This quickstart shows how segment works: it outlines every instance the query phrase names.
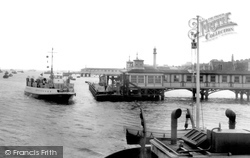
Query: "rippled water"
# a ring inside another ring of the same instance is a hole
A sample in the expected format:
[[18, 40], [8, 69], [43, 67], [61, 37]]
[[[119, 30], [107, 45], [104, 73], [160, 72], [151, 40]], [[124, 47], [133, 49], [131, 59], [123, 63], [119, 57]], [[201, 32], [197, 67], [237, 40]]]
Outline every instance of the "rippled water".
[[[149, 128], [166, 129], [170, 129], [170, 115], [172, 111], [177, 108], [194, 110], [193, 103], [190, 92], [183, 90], [174, 91], [165, 93], [165, 100], [157, 102], [140, 102], [136, 103], [132, 102], [96, 102], [89, 91], [88, 86], [84, 81], [90, 81], [97, 82], [98, 78], [78, 78], [74, 81], [76, 94], [72, 104], [68, 105], [62, 105], [35, 99], [24, 95], [25, 77], [30, 76], [35, 76], [40, 74], [40, 72], [28, 72], [16, 74], [7, 80], [0, 77], [0, 140], [1, 146], [13, 145], [28, 146], [64, 146], [64, 158], [82, 157], [95, 158], [102, 158], [112, 153], [130, 147], [126, 145], [125, 134], [123, 130], [123, 126], [140, 126], [140, 122], [138, 104], [144, 109], [146, 120]], [[228, 120], [225, 115], [225, 111], [228, 107], [237, 113], [237, 120], [236, 128], [242, 128], [249, 129], [250, 111], [250, 103], [246, 101], [235, 100], [235, 94], [229, 91], [225, 91], [212, 94], [207, 101], [202, 101], [202, 116], [203, 120], [200, 124], [208, 128], [212, 128], [218, 125], [220, 121], [222, 128], [228, 128]], [[184, 128], [185, 112], [178, 121], [178, 128]]]

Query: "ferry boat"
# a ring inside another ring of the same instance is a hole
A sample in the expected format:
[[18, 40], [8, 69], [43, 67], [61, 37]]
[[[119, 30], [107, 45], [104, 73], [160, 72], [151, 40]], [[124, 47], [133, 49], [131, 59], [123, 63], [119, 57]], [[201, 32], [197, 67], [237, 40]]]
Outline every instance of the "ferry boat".
[[27, 77], [26, 80], [26, 86], [24, 92], [26, 95], [31, 96], [35, 98], [58, 102], [68, 103], [76, 94], [74, 90], [74, 84], [70, 83], [70, 79], [66, 78], [59, 74], [54, 74], [53, 71], [53, 47], [51, 52], [52, 56], [51, 72], [49, 78], [43, 77], [43, 74], [35, 79], [34, 77]]

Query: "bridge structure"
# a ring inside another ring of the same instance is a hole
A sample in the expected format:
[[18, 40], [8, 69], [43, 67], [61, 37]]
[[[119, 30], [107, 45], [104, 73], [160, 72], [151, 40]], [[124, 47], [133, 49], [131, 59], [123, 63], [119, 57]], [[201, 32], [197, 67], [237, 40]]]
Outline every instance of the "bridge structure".
[[[137, 86], [141, 88], [141, 94], [145, 93], [145, 90], [154, 94], [155, 95], [160, 95], [164, 98], [163, 94], [168, 91], [180, 89], [184, 89], [188, 90], [192, 92], [194, 99], [196, 96], [196, 73], [188, 70], [153, 70], [149, 71], [145, 69], [143, 71], [133, 70], [127, 72], [128, 77], [130, 82]], [[237, 71], [223, 71], [205, 70], [201, 70], [200, 73], [200, 95], [201, 99], [208, 99], [208, 96], [213, 93], [225, 90], [229, 90], [235, 93], [236, 99], [240, 94], [240, 98], [243, 99], [243, 95], [247, 95], [247, 99], [249, 102], [250, 90], [250, 71], [244, 71], [243, 72]]]
[[81, 69], [81, 71], [73, 72], [69, 72], [64, 74], [70, 75], [73, 74], [80, 74], [82, 78], [83, 77], [91, 77], [93, 75], [109, 75], [111, 76], [118, 75], [122, 74], [120, 73], [126, 70], [125, 69], [117, 68], [83, 68], [85, 69]]
[[124, 71], [124, 69], [114, 68], [84, 68], [79, 71], [65, 72], [63, 74], [64, 76], [68, 76], [74, 74], [78, 74], [82, 77], [91, 77], [93, 75], [108, 75], [112, 76], [119, 75]]
[[[158, 98], [163, 100], [167, 94], [166, 92], [176, 90], [185, 89], [192, 92], [192, 97], [196, 99], [196, 76], [195, 72], [188, 70], [179, 70], [161, 69], [149, 67], [145, 67], [142, 69], [123, 69], [101, 68], [87, 68], [83, 69], [78, 73], [81, 73], [81, 76], [89, 76], [92, 74], [99, 75], [103, 75], [107, 76], [106, 83], [110, 79], [114, 84], [119, 78], [120, 85], [119, 90], [120, 90], [119, 94], [125, 96], [134, 96], [150, 98]], [[207, 70], [200, 70], [200, 99], [208, 99], [209, 95], [220, 91], [227, 90], [231, 91], [235, 93], [235, 98], [238, 99], [238, 98], [243, 99], [243, 95], [246, 95], [249, 102], [250, 98], [250, 71], [229, 71]], [[115, 83], [112, 87], [116, 87]]]

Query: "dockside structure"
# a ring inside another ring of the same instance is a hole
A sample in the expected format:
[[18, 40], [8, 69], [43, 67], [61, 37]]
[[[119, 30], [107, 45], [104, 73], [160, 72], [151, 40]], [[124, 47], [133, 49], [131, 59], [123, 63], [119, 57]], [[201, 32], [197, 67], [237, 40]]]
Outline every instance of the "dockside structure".
[[[195, 71], [191, 70], [178, 70], [160, 69], [155, 66], [155, 62], [156, 58], [154, 56], [154, 62], [154, 66], [150, 66], [144, 65], [144, 61], [139, 59], [137, 55], [137, 58], [133, 61], [127, 61], [126, 70], [121, 70], [115, 73], [105, 72], [100, 77], [100, 81], [97, 85], [89, 82], [90, 90], [96, 100], [122, 101], [125, 100], [164, 100], [164, 96], [165, 92], [178, 89], [185, 89], [191, 91], [193, 95], [193, 98], [195, 98], [196, 90], [196, 75]], [[244, 93], [249, 101], [250, 97], [250, 71], [237, 71], [233, 70], [229, 71], [219, 70], [200, 70], [200, 95], [201, 99], [207, 99], [210, 94], [220, 91], [225, 90], [229, 90], [235, 93], [235, 97], [238, 98], [239, 93], [242, 100]], [[156, 50], [154, 49], [154, 55], [156, 55]]]

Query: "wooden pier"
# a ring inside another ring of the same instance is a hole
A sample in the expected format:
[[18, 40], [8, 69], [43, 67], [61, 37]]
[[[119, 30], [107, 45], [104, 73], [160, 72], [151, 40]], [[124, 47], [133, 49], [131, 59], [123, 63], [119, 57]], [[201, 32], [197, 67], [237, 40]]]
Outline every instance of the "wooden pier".
[[[138, 59], [138, 56], [133, 62], [129, 60], [126, 65], [126, 69], [91, 69], [91, 74], [95, 74], [99, 75], [99, 83], [93, 83], [87, 82], [89, 85], [89, 89], [97, 101], [120, 101], [143, 100], [154, 100], [152, 101], [164, 100], [165, 96], [165, 92], [181, 89], [186, 89], [192, 93], [191, 97], [195, 98], [197, 97], [201, 97], [201, 99], [207, 99], [210, 94], [224, 90], [229, 90], [235, 93], [235, 98], [243, 100], [243, 96], [246, 95], [247, 100], [250, 101], [250, 71], [222, 70], [201, 70], [199, 76], [200, 80], [199, 85], [199, 90], [196, 86], [196, 82], [197, 78], [195, 71], [191, 70], [172, 70], [168, 69], [160, 68], [144, 65], [143, 60]], [[196, 95], [196, 91], [199, 91], [199, 95]]]
[[[164, 100], [165, 96], [165, 92], [171, 91], [173, 90], [184, 89], [188, 90], [192, 93], [191, 97], [196, 98], [196, 92], [194, 74], [186, 70], [166, 70], [162, 71], [155, 69], [148, 69], [146, 68], [142, 70], [137, 70], [133, 69], [125, 72], [120, 72], [120, 74], [104, 74], [98, 83], [93, 83], [87, 82], [89, 85], [89, 89], [97, 101], [115, 101], [148, 100], [156, 101], [160, 100]], [[250, 72], [245, 72], [227, 71], [229, 72], [212, 71], [206, 70], [208, 71], [201, 71], [200, 78], [200, 95], [201, 99], [207, 99], [210, 94], [224, 90], [229, 90], [235, 93], [235, 98], [243, 100], [243, 96], [246, 95], [247, 101], [249, 101], [250, 95]], [[105, 84], [108, 87], [105, 91]], [[111, 81], [111, 83], [107, 82]]]
[[118, 92], [116, 87], [110, 88], [112, 87], [107, 87], [106, 91], [105, 88], [105, 87], [100, 85], [96, 83], [91, 83], [87, 81], [86, 82], [88, 85], [89, 83], [89, 89], [96, 101], [110, 101], [114, 102], [119, 101], [148, 101], [146, 100], [154, 101], [159, 100], [159, 97], [151, 96], [143, 96], [137, 93], [133, 93], [132, 90], [130, 94], [130, 92], [123, 93], [121, 93], [125, 91], [121, 89], [119, 92]]

